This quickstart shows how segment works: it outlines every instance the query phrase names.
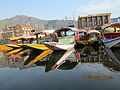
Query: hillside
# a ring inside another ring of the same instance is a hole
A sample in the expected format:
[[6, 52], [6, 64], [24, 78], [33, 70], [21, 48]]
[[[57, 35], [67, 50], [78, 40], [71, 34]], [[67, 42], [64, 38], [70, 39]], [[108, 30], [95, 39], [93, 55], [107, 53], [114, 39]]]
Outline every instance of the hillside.
[[34, 17], [30, 17], [25, 15], [17, 15], [17, 16], [5, 19], [0, 21], [0, 29], [4, 28], [5, 25], [10, 25], [23, 24], [30, 25], [34, 26], [37, 30], [44, 29], [52, 29], [50, 28], [57, 29], [63, 27], [65, 27], [73, 23], [73, 21], [71, 20], [42, 20]]

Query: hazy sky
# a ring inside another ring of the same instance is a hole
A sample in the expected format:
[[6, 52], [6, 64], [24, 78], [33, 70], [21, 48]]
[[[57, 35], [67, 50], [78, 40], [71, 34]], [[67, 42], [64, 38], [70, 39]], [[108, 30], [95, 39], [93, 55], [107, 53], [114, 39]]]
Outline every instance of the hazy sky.
[[112, 16], [110, 17], [120, 17], [120, 0], [0, 0], [0, 19], [3, 19], [16, 16], [16, 15], [20, 15], [24, 14], [30, 16], [42, 19], [63, 19], [66, 17], [64, 16], [72, 17], [76, 17], [77, 19], [78, 15], [96, 14], [99, 13], [112, 13]]

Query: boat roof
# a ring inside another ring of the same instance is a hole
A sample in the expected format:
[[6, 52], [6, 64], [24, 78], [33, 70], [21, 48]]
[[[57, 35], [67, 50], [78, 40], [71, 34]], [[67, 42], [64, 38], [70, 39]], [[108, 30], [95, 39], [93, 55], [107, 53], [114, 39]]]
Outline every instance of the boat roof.
[[50, 34], [54, 32], [56, 30], [44, 30], [43, 32]]
[[81, 29], [77, 30], [77, 32], [86, 32], [88, 31], [84, 29]]
[[111, 22], [113, 23], [108, 23], [103, 25], [101, 28], [104, 29], [110, 26], [110, 27], [119, 28], [120, 28], [120, 22]]
[[90, 30], [89, 29], [88, 34], [91, 33], [101, 33], [97, 30]]
[[35, 35], [44, 33], [49, 34], [53, 33], [55, 30], [43, 30], [41, 31], [33, 34]]
[[61, 28], [57, 30], [54, 31], [56, 32], [60, 31], [64, 31], [67, 30], [65, 31], [70, 30], [75, 32], [75, 31], [79, 29], [72, 27], [63, 27], [65, 28]]
[[74, 31], [78, 30], [78, 28], [70, 27], [66, 27]]

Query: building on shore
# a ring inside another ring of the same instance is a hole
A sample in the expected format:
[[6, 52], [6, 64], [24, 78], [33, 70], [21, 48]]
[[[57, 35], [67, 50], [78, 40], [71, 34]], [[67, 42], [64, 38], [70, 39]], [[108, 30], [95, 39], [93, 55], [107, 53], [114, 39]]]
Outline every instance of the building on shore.
[[1, 33], [2, 38], [7, 38], [14, 37], [15, 36], [15, 32], [13, 28], [13, 26], [9, 25], [5, 25], [5, 27]]
[[6, 25], [2, 32], [1, 33], [2, 38], [9, 38], [13, 37], [26, 36], [32, 35], [33, 32], [35, 32], [35, 28], [33, 26], [22, 24], [18, 24], [14, 26], [10, 25]]
[[110, 23], [110, 17], [111, 13], [103, 13], [103, 14], [89, 15], [79, 16], [78, 19], [78, 28], [81, 29], [94, 29], [99, 26], [102, 26], [103, 24]]
[[111, 18], [111, 22], [120, 22], [120, 17], [116, 18]]
[[20, 29], [22, 36], [29, 36], [33, 34], [34, 31], [35, 33], [35, 28], [33, 26], [29, 25], [21, 24], [17, 24], [16, 26], [16, 30], [14, 31], [19, 31]]

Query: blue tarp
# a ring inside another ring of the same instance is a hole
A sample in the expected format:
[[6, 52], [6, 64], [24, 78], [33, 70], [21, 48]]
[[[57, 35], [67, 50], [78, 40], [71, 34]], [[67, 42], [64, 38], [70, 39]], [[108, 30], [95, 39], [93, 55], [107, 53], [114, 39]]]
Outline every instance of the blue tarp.
[[84, 32], [80, 33], [77, 35], [84, 35]]
[[101, 41], [106, 42], [108, 42], [115, 39], [106, 39]]
[[70, 31], [65, 33], [67, 34], [65, 35], [73, 35], [75, 33]]
[[37, 44], [37, 41], [33, 41], [32, 44]]

